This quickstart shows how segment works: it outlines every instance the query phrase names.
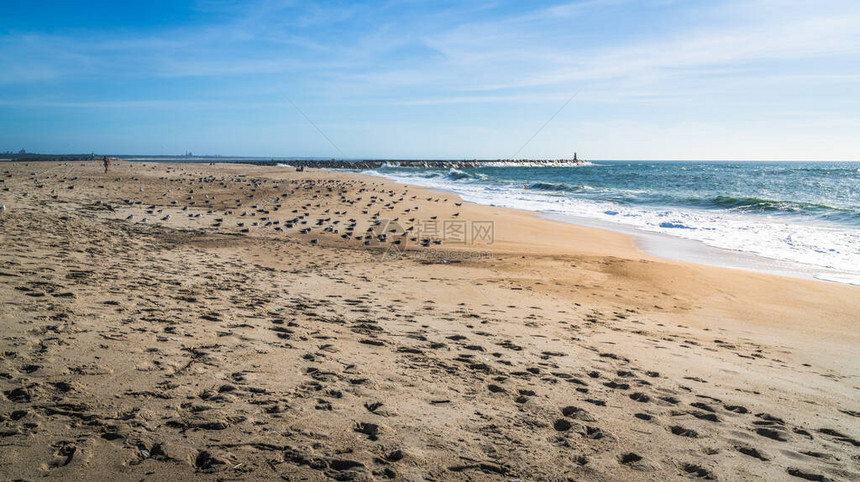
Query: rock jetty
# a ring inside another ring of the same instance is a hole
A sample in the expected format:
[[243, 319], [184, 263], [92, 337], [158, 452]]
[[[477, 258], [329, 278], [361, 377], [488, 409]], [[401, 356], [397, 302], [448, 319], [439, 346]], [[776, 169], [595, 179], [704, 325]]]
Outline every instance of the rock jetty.
[[523, 159], [515, 160], [500, 159], [496, 160], [383, 160], [301, 160], [279, 161], [249, 161], [250, 164], [263, 165], [282, 165], [294, 167], [302, 167], [336, 169], [373, 169], [383, 167], [450, 168], [464, 169], [491, 166], [506, 167], [510, 166], [527, 167], [562, 167], [589, 164], [587, 160], [575, 159], [534, 160]]

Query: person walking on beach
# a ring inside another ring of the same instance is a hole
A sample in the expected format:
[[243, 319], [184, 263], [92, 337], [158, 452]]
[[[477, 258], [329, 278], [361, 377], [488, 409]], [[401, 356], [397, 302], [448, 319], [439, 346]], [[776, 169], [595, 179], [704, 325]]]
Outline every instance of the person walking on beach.
[[104, 156], [103, 158], [103, 162], [105, 173], [107, 173], [109, 169], [110, 165], [110, 161], [107, 156]]

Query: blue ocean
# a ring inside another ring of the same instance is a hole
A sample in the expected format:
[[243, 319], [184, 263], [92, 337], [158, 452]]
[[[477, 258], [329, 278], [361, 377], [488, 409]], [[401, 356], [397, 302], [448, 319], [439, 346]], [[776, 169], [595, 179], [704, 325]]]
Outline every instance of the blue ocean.
[[594, 161], [585, 165], [564, 167], [483, 167], [475, 169], [428, 169], [387, 165], [365, 173], [383, 176], [397, 181], [455, 192], [467, 201], [594, 220], [600, 223], [694, 240], [716, 248], [747, 253], [807, 267], [818, 278], [860, 285], [860, 162], [714, 162], [680, 161]]

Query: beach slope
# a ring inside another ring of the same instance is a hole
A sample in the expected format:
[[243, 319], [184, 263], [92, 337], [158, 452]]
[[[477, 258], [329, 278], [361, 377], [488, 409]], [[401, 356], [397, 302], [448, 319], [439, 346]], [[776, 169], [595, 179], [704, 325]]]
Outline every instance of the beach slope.
[[462, 203], [458, 197], [357, 174], [260, 166], [115, 162], [107, 174], [98, 162], [0, 164], [0, 318], [0, 479], [123, 479], [440, 480], [661, 480], [680, 478], [736, 480], [860, 480], [860, 388], [860, 287], [717, 268], [661, 259], [640, 252], [628, 236], [546, 220], [526, 212]]

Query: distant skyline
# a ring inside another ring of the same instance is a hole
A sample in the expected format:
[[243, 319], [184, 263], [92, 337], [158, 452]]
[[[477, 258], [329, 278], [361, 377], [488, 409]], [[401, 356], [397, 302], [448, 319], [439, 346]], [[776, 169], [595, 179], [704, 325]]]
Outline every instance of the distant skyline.
[[6, 2], [0, 36], [0, 150], [57, 153], [198, 154], [272, 157], [493, 159], [514, 157], [523, 158], [565, 158], [574, 154], [593, 159], [644, 159], [860, 160], [860, 10], [855, 0], [794, 1], [790, 0], [707, 1], [693, 0], [586, 0], [567, 2], [469, 2], [431, 1], [329, 2], [204, 0], [187, 2], [157, 0], [126, 5], [121, 2]]

